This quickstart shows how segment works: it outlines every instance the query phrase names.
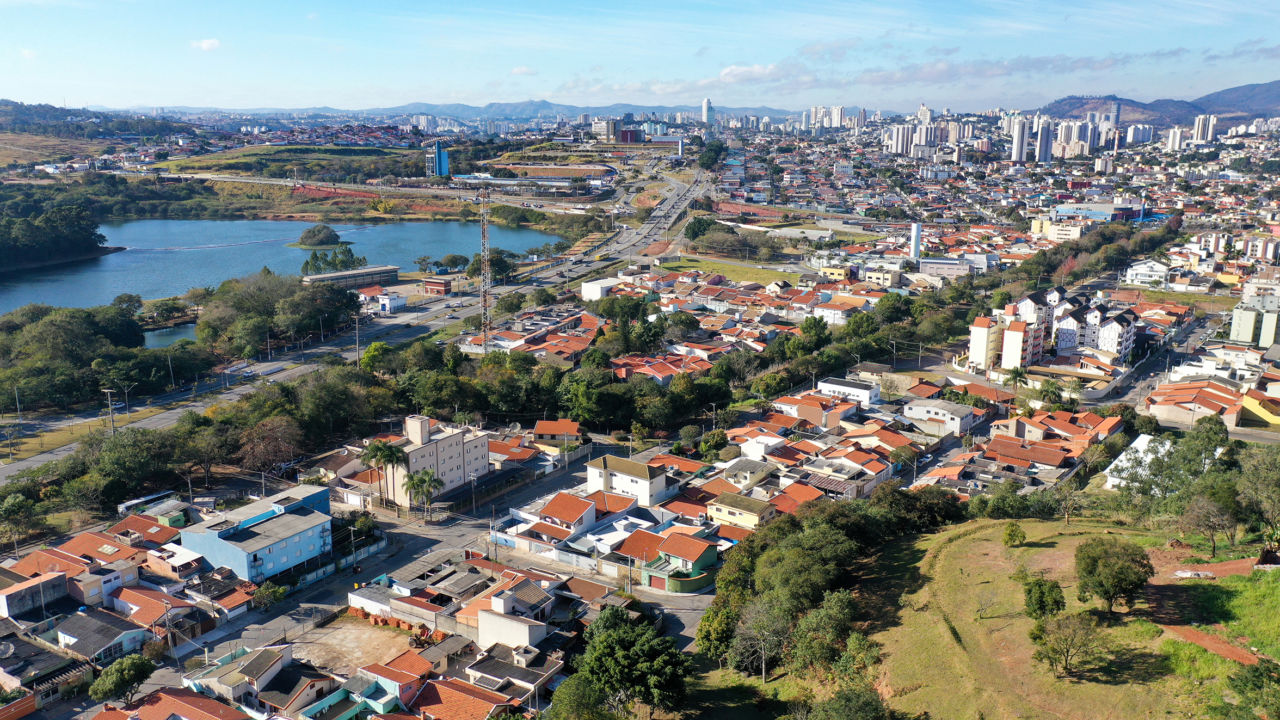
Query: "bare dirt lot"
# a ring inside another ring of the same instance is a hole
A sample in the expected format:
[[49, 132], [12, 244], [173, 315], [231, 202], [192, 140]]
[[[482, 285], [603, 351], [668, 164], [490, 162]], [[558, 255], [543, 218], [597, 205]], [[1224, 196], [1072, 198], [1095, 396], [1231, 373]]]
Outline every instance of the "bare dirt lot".
[[409, 648], [409, 635], [383, 627], [372, 626], [365, 620], [342, 616], [327, 625], [313, 629], [294, 641], [293, 650], [295, 659], [304, 660], [320, 668], [340, 675], [349, 676], [359, 667], [370, 664], [387, 662]]

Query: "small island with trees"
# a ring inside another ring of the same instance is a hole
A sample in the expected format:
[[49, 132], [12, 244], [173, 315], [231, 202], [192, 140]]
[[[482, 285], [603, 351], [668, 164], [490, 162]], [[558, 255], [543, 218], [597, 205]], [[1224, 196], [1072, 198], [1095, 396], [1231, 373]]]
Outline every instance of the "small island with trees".
[[343, 241], [335, 230], [326, 224], [316, 224], [306, 229], [297, 240], [287, 246], [312, 250], [335, 250], [351, 243]]

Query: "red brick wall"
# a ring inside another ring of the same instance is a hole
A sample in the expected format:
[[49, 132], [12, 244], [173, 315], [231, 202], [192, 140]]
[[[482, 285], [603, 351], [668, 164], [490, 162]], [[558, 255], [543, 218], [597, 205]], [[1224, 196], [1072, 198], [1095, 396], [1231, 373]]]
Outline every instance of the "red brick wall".
[[0, 707], [0, 720], [16, 720], [31, 714], [37, 710], [37, 697], [33, 694], [28, 694], [27, 696], [2, 707]]

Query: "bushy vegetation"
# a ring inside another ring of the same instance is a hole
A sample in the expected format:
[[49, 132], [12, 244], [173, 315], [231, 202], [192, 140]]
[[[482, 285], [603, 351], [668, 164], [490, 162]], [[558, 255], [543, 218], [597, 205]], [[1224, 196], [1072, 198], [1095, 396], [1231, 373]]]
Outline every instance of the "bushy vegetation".
[[56, 260], [79, 257], [96, 250], [105, 243], [105, 238], [98, 230], [98, 224], [82, 206], [65, 206], [52, 208], [33, 217], [0, 217], [0, 255], [15, 266], [23, 263]]
[[47, 406], [67, 407], [76, 403], [101, 399], [101, 389], [131, 387], [135, 397], [164, 390], [173, 380], [188, 381], [213, 366], [217, 359], [206, 350], [186, 340], [164, 349], [144, 349], [142, 328], [137, 318], [142, 303], [136, 296], [122, 295], [113, 304], [89, 308], [56, 308], [45, 305], [28, 305], [0, 317], [0, 388], [7, 390], [0, 398], [0, 408], [13, 411], [19, 398], [26, 410]]
[[303, 285], [297, 277], [276, 275], [265, 269], [260, 273], [223, 282], [214, 292], [200, 292], [204, 310], [197, 325], [197, 337], [202, 344], [229, 356], [250, 358], [265, 350], [270, 339], [278, 345], [297, 340], [311, 334], [330, 333], [350, 322], [359, 305], [353, 293], [329, 284]]

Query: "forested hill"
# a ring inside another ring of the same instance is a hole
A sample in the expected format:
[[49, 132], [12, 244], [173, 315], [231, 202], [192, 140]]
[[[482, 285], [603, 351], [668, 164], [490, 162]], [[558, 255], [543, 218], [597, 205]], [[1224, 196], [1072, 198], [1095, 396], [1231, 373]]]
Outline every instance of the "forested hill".
[[0, 98], [0, 132], [17, 132], [71, 138], [108, 138], [124, 136], [159, 136], [192, 130], [192, 126], [182, 123], [85, 110], [63, 108], [47, 104], [31, 105]]

